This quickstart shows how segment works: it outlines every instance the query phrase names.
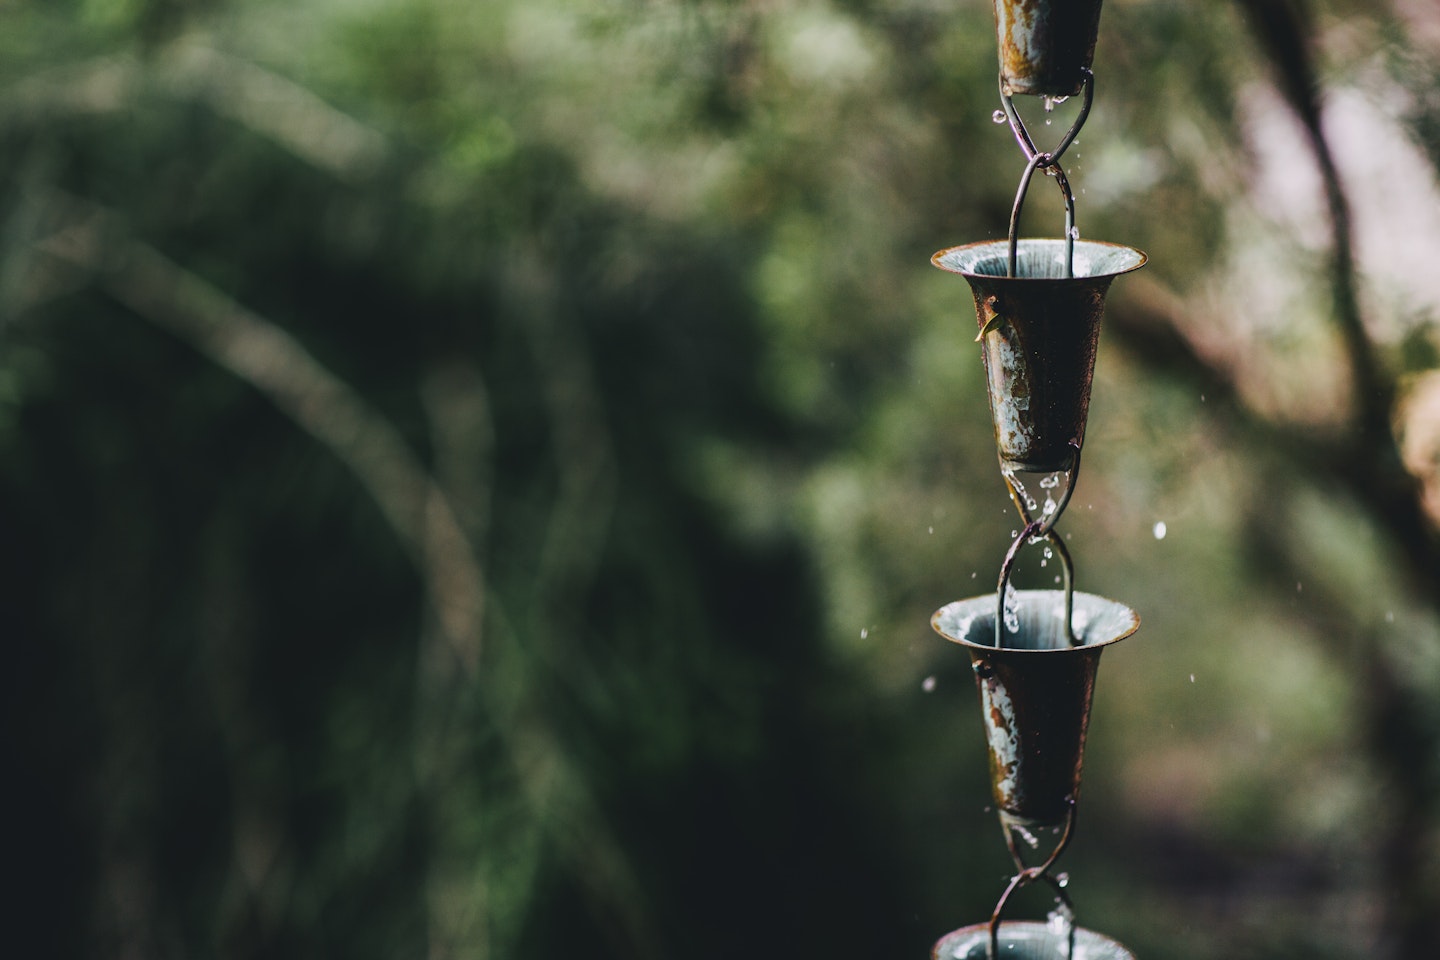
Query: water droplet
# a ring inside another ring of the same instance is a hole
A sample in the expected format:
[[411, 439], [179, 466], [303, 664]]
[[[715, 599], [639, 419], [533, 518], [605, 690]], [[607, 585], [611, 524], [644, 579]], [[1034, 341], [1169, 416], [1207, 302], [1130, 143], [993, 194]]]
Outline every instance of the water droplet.
[[927, 693], [933, 692], [937, 683], [937, 678], [932, 675], [923, 679], [921, 686], [923, 691]]
[[1047, 929], [1052, 933], [1061, 938], [1068, 938], [1072, 930], [1074, 919], [1073, 911], [1062, 902], [1058, 907], [1047, 915]]
[[1162, 540], [1166, 537], [1168, 530], [1166, 523], [1163, 521], [1158, 521], [1154, 524], [1153, 531], [1153, 535], [1156, 540]]
[[1018, 633], [1020, 629], [1017, 592], [1013, 585], [1007, 583], [1003, 606], [1004, 627], [1011, 633]]
[[1061, 472], [1054, 472], [1040, 479], [1039, 483], [1042, 488], [1048, 490], [1056, 488], [1061, 482]]
[[1296, 589], [1297, 593], [1303, 592], [1303, 585], [1301, 582], [1297, 582]]
[[933, 535], [934, 531], [934, 527], [929, 525], [928, 529], [928, 533]]
[[997, 124], [1002, 124], [1007, 122], [1007, 116], [1004, 110], [998, 109], [992, 113], [992, 121]]
[[1385, 615], [1385, 621], [1388, 623], [1393, 623], [1395, 619], [1394, 611], [1387, 611]]
[[973, 580], [977, 578], [977, 573], [979, 572], [972, 572], [971, 577], [972, 581]]
[[1069, 234], [1072, 240], [1077, 240], [1080, 238], [1080, 234], [1078, 226], [1072, 226], [1069, 231]]
[[1070, 878], [1067, 872], [1061, 872], [1055, 876], [1056, 883], [1062, 889], [1068, 886]]
[[1010, 533], [1012, 540], [1018, 536], [1018, 530], [1012, 529]]
[[1194, 673], [1189, 674], [1189, 680], [1192, 684], [1196, 682], [1196, 677]]
[[860, 639], [864, 640], [868, 638], [868, 628], [862, 628], [860, 632]]

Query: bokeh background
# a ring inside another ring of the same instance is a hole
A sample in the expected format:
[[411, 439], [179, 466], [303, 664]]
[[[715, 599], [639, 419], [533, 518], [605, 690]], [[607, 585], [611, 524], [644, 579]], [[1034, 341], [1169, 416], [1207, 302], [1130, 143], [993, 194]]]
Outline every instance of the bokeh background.
[[[1010, 866], [988, 796], [981, 726], [966, 657], [928, 629], [938, 605], [990, 590], [1016, 521], [997, 471], [968, 288], [927, 263], [934, 249], [1003, 235], [1023, 159], [995, 111], [995, 39], [985, 0], [206, 0], [11, 0], [0, 5], [0, 617], [5, 636], [7, 955], [129, 958], [921, 958], [945, 930], [987, 918]], [[1063, 862], [1080, 919], [1150, 958], [1420, 958], [1440, 944], [1440, 16], [1430, 0], [1106, 0], [1093, 114], [1067, 160], [1082, 236], [1140, 246], [1152, 262], [1114, 285], [1101, 342], [1083, 476], [1062, 525], [1082, 587], [1136, 607], [1142, 630], [1106, 654], [1099, 678], [1078, 836]], [[1023, 232], [1059, 235], [1059, 193], [1037, 182]], [[1020, 104], [1041, 140], [1075, 109]], [[1046, 585], [1056, 571], [1030, 558], [1021, 585]], [[1035, 891], [1015, 914], [1044, 917], [1048, 898]]]

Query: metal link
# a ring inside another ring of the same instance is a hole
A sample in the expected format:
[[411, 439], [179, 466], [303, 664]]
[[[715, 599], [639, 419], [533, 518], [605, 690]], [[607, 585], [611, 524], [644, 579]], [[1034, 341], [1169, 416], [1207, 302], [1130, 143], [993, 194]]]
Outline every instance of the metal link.
[[1017, 141], [1028, 162], [1021, 179], [1014, 202], [1009, 227], [1009, 255], [1006, 276], [1016, 277], [1018, 262], [1018, 231], [1020, 215], [1034, 172], [1040, 168], [1055, 177], [1062, 192], [1066, 208], [1065, 237], [1065, 277], [1074, 277], [1073, 258], [1075, 232], [1075, 205], [1074, 196], [1059, 159], [1074, 141], [1089, 115], [1094, 95], [1094, 73], [1086, 67], [1082, 91], [1082, 105], [1074, 121], [1053, 151], [1040, 153], [1014, 105], [1012, 96], [1006, 91], [1003, 75], [1000, 80], [1000, 92], [1006, 118]]
[[1010, 587], [1009, 583], [1014, 564], [1022, 547], [1036, 538], [1043, 537], [1053, 546], [1061, 559], [1065, 600], [1064, 615], [1064, 624], [1067, 640], [1072, 647], [1080, 645], [1073, 628], [1074, 588], [1073, 561], [1061, 538], [1052, 530], [1042, 533], [1043, 521], [1030, 521], [1013, 542], [1002, 565], [997, 590], [994, 647], [1002, 649], [1005, 629], [1004, 614], [1006, 597]]
[[1013, 829], [1005, 824], [1005, 836], [1008, 849], [1018, 871], [1011, 879], [994, 907], [989, 924], [988, 960], [1000, 960], [998, 942], [1002, 916], [1010, 898], [1019, 888], [1042, 879], [1050, 884], [1071, 920], [1068, 932], [1066, 958], [1074, 958], [1075, 930], [1073, 903], [1060, 879], [1050, 874], [1050, 870], [1068, 846], [1072, 837], [1077, 814], [1077, 807], [1072, 797], [1069, 807], [1064, 830], [1058, 843], [1041, 865], [1032, 868], [1026, 865], [1013, 836]]
[[1068, 505], [1078, 481], [1081, 454], [1079, 445], [1072, 440], [1073, 457], [1070, 466], [1066, 469], [1067, 485], [1059, 503], [1051, 513], [1038, 519], [1032, 517], [1017, 487], [1018, 482], [1008, 470], [1001, 470], [1013, 503], [1026, 524], [1012, 544], [1003, 562], [997, 588], [997, 606], [995, 632], [995, 647], [1003, 647], [1004, 625], [1003, 615], [1010, 577], [1021, 547], [1039, 538], [1044, 538], [1053, 546], [1061, 561], [1065, 597], [1064, 620], [1066, 635], [1071, 646], [1081, 645], [1073, 629], [1074, 589], [1074, 574], [1073, 561], [1063, 541], [1053, 528]]

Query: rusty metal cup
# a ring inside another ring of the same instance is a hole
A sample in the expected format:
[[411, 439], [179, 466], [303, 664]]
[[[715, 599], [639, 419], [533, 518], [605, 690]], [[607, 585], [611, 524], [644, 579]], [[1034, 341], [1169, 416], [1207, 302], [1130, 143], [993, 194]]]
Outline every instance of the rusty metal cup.
[[1073, 96], [1081, 90], [1085, 70], [1091, 66], [1098, 34], [1101, 0], [993, 0], [1002, 88], [1009, 94], [1047, 95], [1052, 97]]
[[1123, 604], [1092, 594], [1074, 591], [1071, 623], [1077, 644], [1072, 645], [1065, 629], [1065, 590], [1023, 590], [1014, 592], [1012, 621], [997, 632], [997, 593], [950, 603], [932, 615], [932, 627], [943, 637], [968, 649], [977, 681], [988, 743], [992, 791], [1003, 826], [1032, 829], [1059, 826], [1067, 821], [1078, 798], [1085, 742], [1098, 662], [1104, 647], [1132, 635], [1139, 627], [1139, 614]]
[[[1083, 442], [1095, 359], [1106, 292], [1115, 277], [1141, 267], [1147, 255], [1129, 246], [1092, 241], [1049, 239], [1019, 239], [1014, 276], [1007, 276], [1010, 246], [1006, 240], [981, 242], [942, 250], [931, 258], [936, 267], [964, 276], [972, 288], [980, 330], [992, 417], [1001, 464], [1008, 469], [1046, 473], [1068, 469]], [[1067, 247], [1075, 275], [1066, 277]]]

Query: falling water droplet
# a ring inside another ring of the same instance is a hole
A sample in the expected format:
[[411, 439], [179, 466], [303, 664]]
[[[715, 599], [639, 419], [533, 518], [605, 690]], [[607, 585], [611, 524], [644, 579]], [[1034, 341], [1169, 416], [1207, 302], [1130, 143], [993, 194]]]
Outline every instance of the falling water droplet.
[[929, 525], [928, 529], [928, 533], [933, 535], [934, 531], [934, 527]]
[[1043, 106], [1046, 113], [1052, 112], [1057, 102], [1057, 99], [1051, 96], [1047, 95], [1043, 97]]
[[1394, 611], [1388, 611], [1385, 615], [1385, 621], [1388, 623], [1393, 623], [1395, 619]]
[[1017, 593], [1013, 585], [1007, 583], [1003, 606], [1003, 616], [1005, 628], [1012, 633], [1018, 633], [1020, 628]]
[[1192, 684], [1196, 682], [1196, 677], [1194, 673], [1189, 674], [1189, 680]]
[[937, 679], [935, 676], [931, 675], [926, 677], [922, 682], [922, 690], [927, 693], [933, 692], [936, 687]]
[[1007, 123], [1007, 118], [1006, 114], [1003, 110], [997, 109], [992, 114], [992, 121], [997, 124]]
[[1068, 886], [1070, 878], [1067, 872], [1061, 872], [1055, 876], [1056, 883], [1062, 889]]
[[860, 639], [864, 640], [868, 638], [868, 628], [862, 628], [860, 632]]
[[1077, 240], [1080, 238], [1080, 234], [1078, 226], [1072, 226], [1069, 231], [1069, 234], [1072, 240]]
[[1158, 521], [1154, 524], [1153, 531], [1153, 535], [1156, 540], [1164, 540], [1168, 531], [1167, 524], [1163, 521]]

